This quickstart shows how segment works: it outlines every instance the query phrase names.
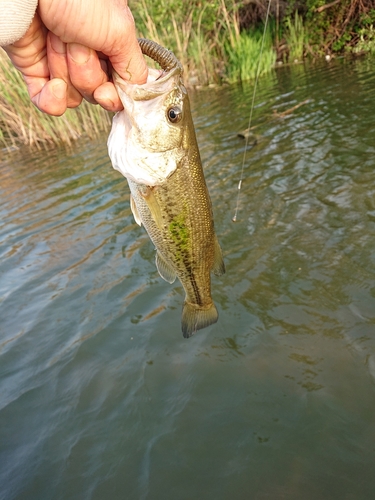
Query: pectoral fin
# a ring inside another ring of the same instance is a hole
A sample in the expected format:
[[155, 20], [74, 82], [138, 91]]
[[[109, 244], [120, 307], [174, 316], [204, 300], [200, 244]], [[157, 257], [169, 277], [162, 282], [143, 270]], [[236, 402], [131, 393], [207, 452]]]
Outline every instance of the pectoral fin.
[[139, 215], [137, 207], [135, 203], [132, 195], [130, 195], [130, 204], [131, 210], [133, 214], [135, 220], [137, 224], [141, 226], [142, 225], [142, 221]]
[[166, 261], [160, 254], [161, 253], [157, 252], [155, 262], [156, 260], [156, 266], [160, 275], [163, 279], [169, 283], [173, 283], [175, 281], [176, 277], [176, 273], [171, 264]]
[[215, 235], [215, 245], [214, 262], [213, 267], [212, 269], [215, 275], [219, 276], [225, 273], [225, 266], [222, 255], [222, 251], [219, 243]]
[[158, 227], [161, 228], [163, 227], [163, 221], [161, 212], [159, 204], [154, 194], [154, 188], [148, 187], [147, 188], [147, 189], [142, 195], [149, 209], [153, 219]]

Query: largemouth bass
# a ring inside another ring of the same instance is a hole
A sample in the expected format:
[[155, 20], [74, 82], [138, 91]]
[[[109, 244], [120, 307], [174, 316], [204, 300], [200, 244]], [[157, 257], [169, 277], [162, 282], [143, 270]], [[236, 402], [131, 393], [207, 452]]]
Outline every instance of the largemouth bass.
[[125, 109], [115, 115], [108, 143], [109, 154], [114, 168], [121, 172], [127, 179], [131, 193], [131, 208], [136, 222], [144, 226], [156, 248], [156, 266], [161, 277], [171, 284], [178, 277], [186, 293], [182, 316], [182, 332], [184, 337], [191, 337], [196, 331], [217, 322], [218, 313], [211, 297], [211, 270], [217, 275], [223, 274], [225, 270], [222, 254], [215, 232], [211, 203], [204, 177], [187, 92], [182, 80], [182, 66], [172, 52], [149, 40], [140, 39], [139, 43], [143, 53], [158, 63], [162, 70], [150, 69], [147, 83], [142, 85], [131, 84], [114, 73], [114, 83]]

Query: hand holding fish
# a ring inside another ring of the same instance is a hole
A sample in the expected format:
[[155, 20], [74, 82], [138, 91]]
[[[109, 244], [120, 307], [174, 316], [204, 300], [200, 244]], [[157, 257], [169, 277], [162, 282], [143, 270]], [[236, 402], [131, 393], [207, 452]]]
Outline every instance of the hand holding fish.
[[134, 20], [125, 0], [39, 0], [37, 10], [29, 28], [22, 38], [10, 45], [4, 47], [15, 67], [21, 71], [26, 82], [31, 100], [41, 111], [58, 116], [63, 114], [67, 108], [77, 107], [83, 98], [92, 103], [97, 103], [109, 111], [120, 111], [123, 107], [113, 84], [110, 80], [110, 64], [122, 78], [138, 84], [146, 83], [147, 77], [147, 67], [136, 39]]

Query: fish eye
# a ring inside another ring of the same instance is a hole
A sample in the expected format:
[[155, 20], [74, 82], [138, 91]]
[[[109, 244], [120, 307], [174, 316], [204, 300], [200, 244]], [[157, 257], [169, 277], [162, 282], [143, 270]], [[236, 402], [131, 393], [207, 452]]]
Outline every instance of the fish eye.
[[167, 116], [170, 122], [173, 123], [178, 123], [182, 118], [182, 112], [181, 108], [177, 106], [172, 106], [174, 107], [169, 108], [167, 112]]

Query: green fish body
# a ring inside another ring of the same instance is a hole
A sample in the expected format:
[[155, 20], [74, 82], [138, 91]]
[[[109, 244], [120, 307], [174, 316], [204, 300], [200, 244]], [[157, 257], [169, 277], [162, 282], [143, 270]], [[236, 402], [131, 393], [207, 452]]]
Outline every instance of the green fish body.
[[[191, 114], [188, 95], [182, 81], [182, 68], [172, 53], [149, 41], [140, 41], [142, 51], [148, 55], [150, 50], [160, 50], [156, 59], [165, 71], [150, 70], [149, 82], [143, 85], [132, 85], [116, 76], [114, 81], [125, 109], [116, 115], [109, 140], [109, 152], [114, 167], [122, 172], [127, 178], [131, 192], [131, 207], [137, 224], [143, 224], [156, 248], [156, 266], [162, 278], [171, 284], [178, 277], [186, 293], [182, 316], [182, 330], [184, 337], [189, 337], [197, 331], [216, 322], [219, 316], [211, 297], [211, 271], [220, 276], [225, 270], [222, 254], [215, 232], [211, 203], [204, 176]], [[163, 50], [167, 53], [169, 66], [166, 71], [160, 58]], [[148, 44], [145, 50], [141, 42]]]

